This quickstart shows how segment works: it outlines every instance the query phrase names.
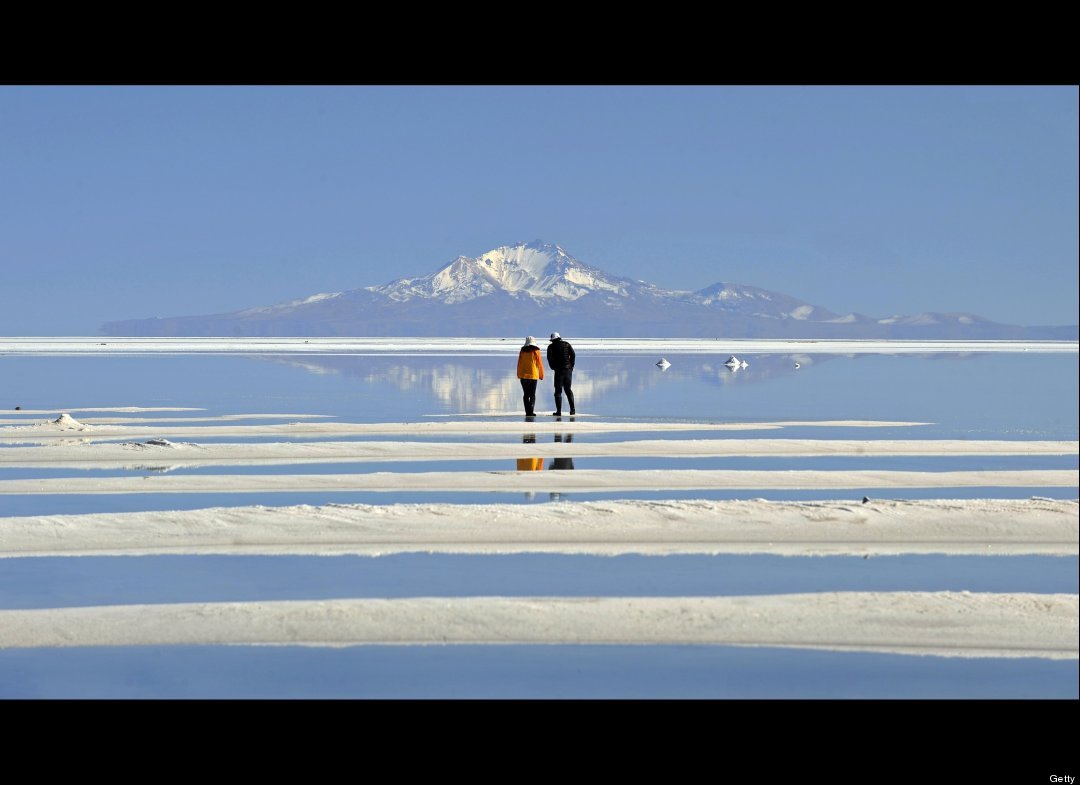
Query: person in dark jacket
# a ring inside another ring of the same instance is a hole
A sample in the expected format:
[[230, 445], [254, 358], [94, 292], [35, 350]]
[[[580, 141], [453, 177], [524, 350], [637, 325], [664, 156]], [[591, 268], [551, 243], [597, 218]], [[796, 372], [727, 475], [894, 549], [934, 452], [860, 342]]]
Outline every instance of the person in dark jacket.
[[535, 416], [535, 393], [538, 380], [544, 379], [544, 370], [539, 347], [535, 344], [535, 340], [532, 336], [528, 336], [520, 351], [517, 366], [517, 375], [522, 387], [525, 412], [527, 417]]
[[551, 342], [547, 348], [548, 367], [552, 370], [554, 382], [554, 393], [556, 409], [552, 416], [562, 416], [562, 400], [564, 391], [569, 407], [569, 415], [576, 415], [574, 396], [572, 390], [572, 375], [575, 364], [576, 357], [573, 347], [567, 341], [563, 340], [558, 332], [552, 332], [550, 338]]

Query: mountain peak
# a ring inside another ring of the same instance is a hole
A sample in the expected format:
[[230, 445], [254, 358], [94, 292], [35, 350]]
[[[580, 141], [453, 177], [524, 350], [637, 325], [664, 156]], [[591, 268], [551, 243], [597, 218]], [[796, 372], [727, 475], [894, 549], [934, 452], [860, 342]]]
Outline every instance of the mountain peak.
[[476, 257], [460, 256], [448, 265], [426, 276], [400, 279], [372, 289], [397, 301], [407, 301], [415, 298], [438, 299], [450, 304], [470, 300], [500, 292], [514, 296], [526, 296], [542, 300], [552, 299], [572, 301], [595, 291], [605, 291], [625, 295], [625, 283], [575, 259], [557, 244], [535, 240], [495, 248]]
[[565, 253], [563, 249], [555, 243], [551, 243], [541, 239], [535, 239], [528, 242], [518, 242], [513, 247], [525, 247], [538, 250], [553, 250]]
[[[527, 242], [519, 242], [510, 247], [514, 249], [520, 248], [548, 254], [555, 256], [562, 256], [573, 259], [566, 251], [563, 247], [555, 243], [548, 242], [541, 239], [537, 239]], [[574, 261], [580, 264], [575, 258]]]

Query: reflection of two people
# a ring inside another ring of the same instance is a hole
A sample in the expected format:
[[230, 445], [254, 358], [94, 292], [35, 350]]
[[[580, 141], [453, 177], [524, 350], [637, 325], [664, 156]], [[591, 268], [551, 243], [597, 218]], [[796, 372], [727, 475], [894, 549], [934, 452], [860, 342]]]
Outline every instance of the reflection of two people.
[[[529, 458], [518, 458], [516, 462], [517, 471], [535, 471], [542, 470], [544, 461], [542, 457], [533, 457]], [[523, 434], [522, 441], [523, 444], [536, 444], [536, 434]], [[527, 490], [524, 494], [526, 500], [531, 500], [535, 498], [535, 493]]]
[[[548, 468], [551, 470], [574, 470], [573, 457], [565, 457], [563, 458], [553, 458], [551, 463]], [[554, 443], [573, 443], [573, 433], [563, 434], [556, 433], [554, 436]]]
[[[531, 457], [527, 458], [517, 458], [516, 467], [518, 471], [538, 471], [544, 469], [544, 459], [540, 457]], [[573, 470], [574, 466], [572, 457], [557, 457], [552, 459], [548, 467], [549, 470]], [[573, 434], [561, 434], [555, 433], [553, 442], [569, 444], [573, 442]], [[536, 444], [536, 434], [524, 434], [522, 438], [522, 444]]]
[[[544, 459], [540, 457], [531, 457], [516, 459], [516, 467], [518, 471], [539, 471], [544, 469]], [[574, 470], [573, 457], [554, 457], [548, 466], [548, 470]], [[557, 434], [554, 435], [554, 443], [572, 444], [573, 440], [573, 434]], [[522, 438], [523, 444], [536, 444], [536, 434], [525, 434]], [[550, 492], [549, 497], [552, 501], [561, 498], [561, 492]], [[533, 492], [526, 492], [526, 498], [533, 498]]]
[[[548, 468], [550, 470], [574, 470], [573, 457], [557, 457], [553, 458]], [[554, 443], [572, 443], [573, 434], [554, 434]], [[562, 497], [562, 493], [557, 491], [549, 492], [549, 498], [552, 502]]]
[[[529, 458], [518, 458], [516, 462], [517, 471], [537, 471], [543, 469], [543, 458], [539, 457], [533, 457]], [[522, 444], [536, 444], [536, 434], [524, 434], [522, 437]]]

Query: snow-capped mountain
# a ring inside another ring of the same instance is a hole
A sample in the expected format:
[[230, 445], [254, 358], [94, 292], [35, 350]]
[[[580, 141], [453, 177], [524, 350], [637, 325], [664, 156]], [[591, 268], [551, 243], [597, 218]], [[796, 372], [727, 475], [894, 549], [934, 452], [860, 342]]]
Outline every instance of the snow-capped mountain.
[[429, 275], [417, 278], [403, 278], [383, 286], [368, 287], [369, 291], [382, 294], [397, 302], [404, 302], [414, 298], [438, 299], [447, 304], [469, 301], [501, 291], [513, 295], [525, 295], [542, 300], [548, 298], [571, 301], [593, 292], [610, 292], [623, 297], [627, 296], [627, 285], [633, 283], [612, 277], [600, 270], [576, 260], [557, 245], [537, 242], [500, 247], [474, 258], [460, 256], [447, 266]]
[[970, 314], [937, 313], [876, 319], [855, 313], [840, 315], [790, 296], [758, 288], [721, 282], [695, 292], [666, 290], [645, 282], [614, 276], [578, 260], [557, 245], [536, 241], [495, 248], [477, 257], [461, 256], [427, 275], [335, 293], [321, 293], [270, 306], [249, 308], [226, 314], [141, 319], [105, 323], [105, 335], [246, 336], [385, 336], [452, 335], [473, 336], [540, 335], [557, 330], [570, 336], [844, 338], [1076, 338], [1076, 328], [1030, 328], [1001, 325]]

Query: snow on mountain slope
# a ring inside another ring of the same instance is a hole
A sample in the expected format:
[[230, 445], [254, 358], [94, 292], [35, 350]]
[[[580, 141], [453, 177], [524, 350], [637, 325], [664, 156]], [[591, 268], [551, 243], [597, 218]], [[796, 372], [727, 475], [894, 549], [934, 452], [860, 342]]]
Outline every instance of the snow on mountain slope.
[[750, 286], [720, 282], [691, 294], [691, 300], [702, 305], [711, 306], [735, 313], [769, 318], [792, 319], [800, 321], [826, 321], [839, 318], [837, 314], [789, 296]]
[[972, 314], [962, 313], [946, 313], [924, 312], [917, 314], [905, 316], [901, 315], [895, 315], [877, 320], [878, 324], [886, 325], [931, 326], [949, 324], [972, 325], [989, 323], [986, 319]]
[[270, 306], [254, 307], [236, 312], [237, 316], [272, 315], [276, 313], [289, 313], [300, 307], [323, 301], [342, 297], [344, 293], [322, 293]]
[[626, 296], [628, 282], [608, 276], [600, 270], [576, 260], [557, 245], [536, 241], [532, 243], [498, 247], [475, 258], [460, 256], [447, 266], [429, 275], [415, 278], [402, 278], [382, 286], [367, 287], [369, 291], [380, 293], [397, 302], [404, 302], [415, 298], [438, 299], [448, 304], [472, 300], [501, 290], [513, 295], [524, 294], [540, 299], [551, 298], [572, 301], [592, 292], [605, 291]]

